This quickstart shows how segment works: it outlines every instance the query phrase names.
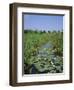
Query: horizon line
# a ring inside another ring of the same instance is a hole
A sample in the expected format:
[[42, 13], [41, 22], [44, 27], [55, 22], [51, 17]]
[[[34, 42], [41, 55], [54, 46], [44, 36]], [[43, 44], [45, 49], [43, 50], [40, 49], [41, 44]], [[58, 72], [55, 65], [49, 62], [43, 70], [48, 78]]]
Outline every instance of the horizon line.
[[53, 29], [49, 30], [41, 29], [22, 29], [25, 30], [37, 31], [49, 31], [53, 30], [54, 31], [59, 31], [64, 29], [57, 29], [59, 30]]

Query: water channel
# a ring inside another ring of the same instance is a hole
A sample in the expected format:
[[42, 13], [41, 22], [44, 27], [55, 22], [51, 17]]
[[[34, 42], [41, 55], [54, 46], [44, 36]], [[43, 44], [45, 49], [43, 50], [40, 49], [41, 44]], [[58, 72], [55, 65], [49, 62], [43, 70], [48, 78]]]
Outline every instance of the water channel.
[[55, 55], [55, 52], [54, 54], [55, 50], [53, 48], [53, 44], [52, 46], [51, 42], [49, 42], [41, 46], [36, 56], [35, 61], [32, 65], [32, 66], [31, 70], [30, 70], [32, 74], [41, 73], [62, 73], [63, 69], [63, 63], [61, 59], [61, 57]]

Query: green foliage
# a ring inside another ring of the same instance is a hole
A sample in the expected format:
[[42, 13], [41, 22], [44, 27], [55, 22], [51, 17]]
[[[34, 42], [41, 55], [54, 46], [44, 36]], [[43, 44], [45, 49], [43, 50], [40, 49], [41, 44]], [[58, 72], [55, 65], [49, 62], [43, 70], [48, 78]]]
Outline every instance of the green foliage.
[[[62, 60], [63, 54], [63, 33], [61, 32], [48, 32], [48, 33], [44, 31], [42, 32], [41, 30], [41, 32], [29, 30], [28, 32], [27, 29], [24, 33], [24, 67], [25, 65], [24, 69], [25, 67], [24, 72], [25, 74], [29, 74], [42, 73], [62, 73], [63, 69], [63, 58]], [[43, 48], [41, 49], [41, 47], [47, 43], [50, 42], [52, 46], [53, 47]], [[42, 54], [41, 56], [39, 52], [39, 50], [40, 52], [40, 49]], [[43, 54], [44, 52], [45, 54], [45, 55]]]

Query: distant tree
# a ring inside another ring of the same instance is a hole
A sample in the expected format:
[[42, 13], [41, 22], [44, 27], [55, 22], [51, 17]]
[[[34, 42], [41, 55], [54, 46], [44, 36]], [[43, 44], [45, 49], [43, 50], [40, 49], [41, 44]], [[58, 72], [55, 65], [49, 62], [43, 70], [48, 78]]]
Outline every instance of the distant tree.
[[60, 30], [58, 30], [58, 33], [60, 33]]
[[28, 30], [24, 30], [24, 33], [28, 33]]
[[39, 31], [36, 30], [33, 32], [37, 33]]
[[50, 33], [50, 31], [47, 32]]
[[43, 32], [44, 33], [46, 33], [45, 29]]
[[44, 33], [42, 32], [44, 31], [40, 31], [40, 34]]
[[53, 33], [56, 33], [55, 29], [54, 31], [53, 29]]

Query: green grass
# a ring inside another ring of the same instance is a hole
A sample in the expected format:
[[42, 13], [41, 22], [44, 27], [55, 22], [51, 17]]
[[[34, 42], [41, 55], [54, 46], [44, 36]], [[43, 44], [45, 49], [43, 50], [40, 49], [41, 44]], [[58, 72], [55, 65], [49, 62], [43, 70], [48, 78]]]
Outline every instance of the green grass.
[[[63, 53], [63, 33], [61, 32], [50, 32], [48, 33], [44, 32], [30, 31], [28, 32], [24, 32], [24, 62], [25, 68], [24, 72], [25, 71], [24, 73], [28, 74], [32, 74], [32, 67], [33, 69], [32, 65], [34, 65], [37, 74], [38, 73], [56, 73], [64, 71], [60, 69], [62, 65], [62, 69], [63, 67], [63, 59], [62, 61]], [[38, 52], [41, 48], [41, 46], [49, 42], [51, 43], [53, 47], [48, 49], [45, 48], [45, 49], [48, 53], [48, 56], [46, 58], [42, 57], [39, 57], [37, 56]], [[51, 62], [51, 59], [49, 54], [53, 51], [54, 51], [54, 55], [55, 54], [57, 58], [56, 57], [57, 61], [55, 63], [54, 61], [55, 68]]]

